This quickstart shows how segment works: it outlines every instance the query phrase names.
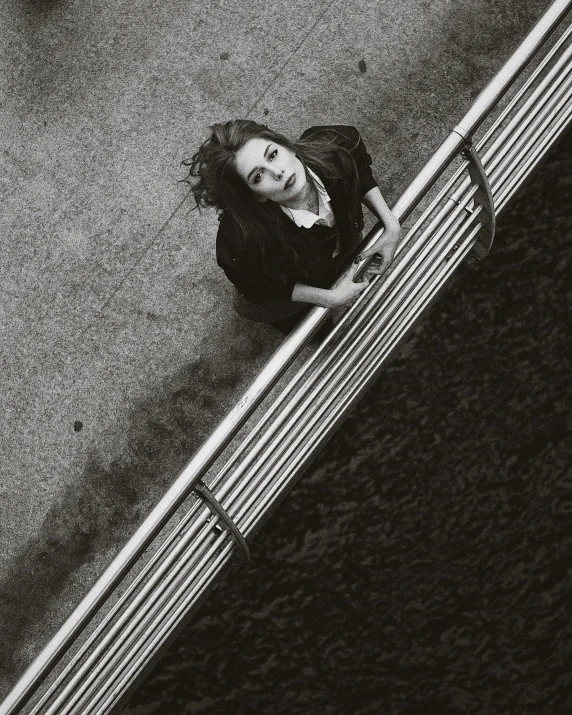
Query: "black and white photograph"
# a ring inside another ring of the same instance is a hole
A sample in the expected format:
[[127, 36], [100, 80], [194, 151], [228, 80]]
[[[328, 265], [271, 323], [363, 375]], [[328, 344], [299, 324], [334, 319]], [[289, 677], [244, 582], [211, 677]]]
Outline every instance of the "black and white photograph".
[[0, 0], [1, 251], [0, 256], [0, 715], [572, 715], [572, 0], [26, 0]]

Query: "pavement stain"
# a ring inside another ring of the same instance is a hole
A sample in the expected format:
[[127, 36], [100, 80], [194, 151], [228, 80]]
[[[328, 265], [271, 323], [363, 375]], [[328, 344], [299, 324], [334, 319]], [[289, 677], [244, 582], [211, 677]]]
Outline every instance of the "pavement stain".
[[[514, 28], [520, 25], [532, 27], [547, 4], [538, 1], [536, 9], [533, 4], [518, 9], [508, 0], [496, 0], [492, 3], [478, 0], [470, 4], [457, 4], [453, 6], [444, 23], [443, 41], [451, 57], [451, 63], [447, 69], [457, 76], [457, 79], [470, 86], [470, 80], [473, 75], [480, 75], [489, 66], [491, 54], [495, 53], [499, 47], [505, 48], [506, 59], [516, 48], [518, 36]], [[481, 90], [475, 87], [471, 96], [477, 96]], [[458, 62], [461, 55], [464, 62]]]
[[48, 11], [58, 5], [62, 4], [61, 0], [29, 0], [26, 4], [29, 11], [37, 12], [39, 13], [43, 12]]
[[[0, 627], [1, 656], [6, 666], [13, 671], [25, 667], [24, 656], [18, 653], [18, 646], [23, 642], [22, 632], [40, 620], [51, 602], [61, 594], [74, 571], [96, 554], [124, 539], [125, 528], [135, 529], [181, 471], [186, 463], [228, 408], [228, 396], [243, 387], [245, 364], [261, 358], [266, 346], [244, 330], [240, 336], [237, 330], [223, 346], [213, 342], [209, 349], [213, 354], [201, 356], [158, 384], [152, 395], [135, 403], [129, 413], [127, 433], [123, 451], [111, 457], [103, 447], [90, 454], [80, 480], [67, 486], [55, 500], [36, 535], [25, 544], [13, 559], [0, 581], [0, 603], [4, 617]], [[73, 429], [78, 432], [84, 426], [77, 419]]]

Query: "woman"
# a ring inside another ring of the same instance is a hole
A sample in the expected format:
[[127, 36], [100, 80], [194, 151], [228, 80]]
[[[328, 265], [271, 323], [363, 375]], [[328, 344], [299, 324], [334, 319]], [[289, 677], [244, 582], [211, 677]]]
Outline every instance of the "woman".
[[380, 272], [388, 266], [396, 250], [400, 229], [399, 223], [384, 200], [371, 171], [371, 159], [357, 130], [349, 126], [311, 127], [295, 142], [251, 120], [233, 120], [223, 124], [213, 124], [211, 135], [190, 160], [182, 163], [190, 169], [186, 181], [191, 184], [197, 206], [213, 206], [221, 212], [216, 245], [217, 261], [237, 290], [235, 310], [248, 319], [269, 323], [284, 333], [289, 332], [313, 304], [329, 308], [341, 308], [351, 305], [368, 285], [367, 279], [355, 283], [350, 276], [331, 287], [351, 258], [362, 237], [363, 221], [362, 202], [382, 221], [385, 230], [379, 241], [356, 258], [356, 263], [375, 254], [381, 256]]

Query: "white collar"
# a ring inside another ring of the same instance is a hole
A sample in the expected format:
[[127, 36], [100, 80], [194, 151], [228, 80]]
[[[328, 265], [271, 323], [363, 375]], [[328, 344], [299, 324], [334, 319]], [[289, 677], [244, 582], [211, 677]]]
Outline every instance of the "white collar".
[[331, 199], [323, 183], [317, 175], [308, 166], [308, 172], [313, 180], [318, 190], [318, 200], [319, 198], [318, 215], [312, 212], [304, 209], [292, 209], [282, 206], [281, 208], [294, 222], [298, 227], [311, 228], [319, 219], [324, 219], [328, 225], [333, 225], [333, 213], [330, 204]]

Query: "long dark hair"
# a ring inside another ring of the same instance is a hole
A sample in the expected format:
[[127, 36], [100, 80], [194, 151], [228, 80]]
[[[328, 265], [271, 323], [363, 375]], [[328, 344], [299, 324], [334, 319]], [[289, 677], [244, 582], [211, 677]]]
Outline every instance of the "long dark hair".
[[323, 180], [329, 182], [344, 181], [357, 196], [358, 189], [357, 170], [353, 158], [348, 150], [341, 146], [342, 136], [333, 129], [318, 139], [307, 138], [293, 142], [281, 134], [251, 120], [237, 119], [215, 124], [211, 127], [211, 135], [191, 158], [181, 163], [190, 170], [184, 181], [190, 185], [197, 207], [213, 207], [231, 216], [239, 227], [246, 246], [256, 250], [262, 261], [266, 259], [268, 240], [272, 241], [273, 249], [272, 254], [277, 258], [282, 270], [277, 266], [266, 266], [270, 272], [282, 272], [286, 265], [301, 264], [303, 260], [296, 248], [285, 234], [283, 216], [279, 207], [271, 201], [260, 202], [254, 193], [236, 171], [234, 161], [237, 152], [252, 138], [263, 138], [285, 147], [296, 154], [306, 169], [311, 168]]

